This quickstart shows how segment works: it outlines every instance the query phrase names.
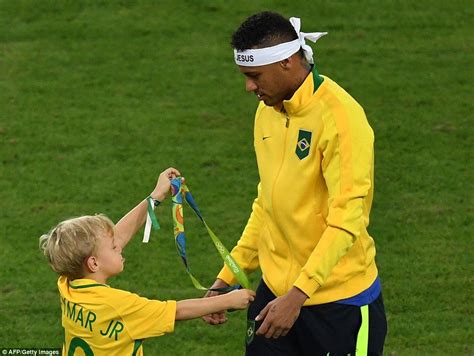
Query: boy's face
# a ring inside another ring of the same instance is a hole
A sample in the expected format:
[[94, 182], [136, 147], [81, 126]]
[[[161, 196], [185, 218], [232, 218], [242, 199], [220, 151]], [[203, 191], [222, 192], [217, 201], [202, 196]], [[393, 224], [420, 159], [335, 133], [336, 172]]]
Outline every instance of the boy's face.
[[115, 243], [114, 237], [108, 234], [104, 234], [100, 240], [99, 245], [95, 254], [100, 270], [101, 274], [106, 278], [116, 275], [122, 271], [124, 267], [124, 260], [125, 260], [122, 256], [122, 249], [119, 245]]

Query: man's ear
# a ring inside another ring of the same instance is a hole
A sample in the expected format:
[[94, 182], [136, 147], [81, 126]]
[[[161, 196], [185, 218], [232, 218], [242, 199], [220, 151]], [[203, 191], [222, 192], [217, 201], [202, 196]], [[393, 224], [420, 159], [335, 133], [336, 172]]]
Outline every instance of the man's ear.
[[286, 70], [290, 69], [293, 63], [293, 58], [291, 57], [288, 58], [283, 60], [279, 62], [282, 69]]
[[91, 256], [86, 259], [86, 268], [92, 273], [94, 273], [98, 271], [99, 267], [99, 265], [96, 257], [92, 256]]

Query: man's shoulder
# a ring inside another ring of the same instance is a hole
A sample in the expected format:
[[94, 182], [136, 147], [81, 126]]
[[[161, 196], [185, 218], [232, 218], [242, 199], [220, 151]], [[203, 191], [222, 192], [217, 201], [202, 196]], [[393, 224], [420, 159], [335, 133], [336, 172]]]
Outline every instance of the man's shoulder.
[[326, 101], [330, 101], [334, 100], [340, 104], [342, 102], [347, 104], [349, 103], [353, 104], [360, 105], [354, 97], [342, 86], [330, 78], [326, 76], [322, 76], [324, 79], [322, 87], [324, 88], [323, 94], [321, 99]]
[[366, 117], [363, 108], [357, 100], [336, 82], [323, 75], [324, 81], [321, 89], [323, 89], [321, 93], [314, 93], [318, 95], [315, 101], [323, 108], [326, 116], [330, 117], [350, 114], [351, 117], [355, 116]]

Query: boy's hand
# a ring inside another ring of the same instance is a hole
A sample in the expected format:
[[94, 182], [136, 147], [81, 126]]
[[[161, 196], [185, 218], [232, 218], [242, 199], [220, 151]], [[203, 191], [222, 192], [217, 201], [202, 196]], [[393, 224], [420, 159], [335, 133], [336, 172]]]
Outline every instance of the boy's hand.
[[230, 299], [231, 307], [233, 309], [243, 309], [247, 308], [250, 303], [254, 300], [255, 296], [255, 292], [251, 290], [247, 289], [242, 289], [240, 290], [236, 290], [232, 291], [227, 294]]
[[[220, 312], [206, 315], [201, 318], [207, 323], [211, 325], [216, 325], [225, 323], [227, 320], [225, 313], [225, 310]], [[223, 281], [219, 279], [217, 279], [211, 287], [215, 289], [220, 288], [228, 287], [229, 285]], [[210, 290], [205, 293], [204, 298], [216, 296], [220, 294], [219, 292]]]
[[162, 172], [159, 176], [156, 186], [150, 195], [152, 198], [161, 202], [166, 198], [169, 192], [171, 187], [170, 180], [175, 178], [181, 175], [177, 169], [170, 167]]

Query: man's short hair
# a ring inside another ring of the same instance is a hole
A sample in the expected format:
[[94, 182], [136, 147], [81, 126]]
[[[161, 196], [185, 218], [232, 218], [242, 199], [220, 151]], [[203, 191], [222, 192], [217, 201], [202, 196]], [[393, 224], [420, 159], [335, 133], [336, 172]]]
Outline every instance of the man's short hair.
[[69, 219], [60, 223], [47, 234], [40, 237], [40, 247], [43, 251], [52, 269], [59, 274], [65, 276], [70, 280], [81, 278], [84, 276], [84, 264], [87, 258], [91, 256], [96, 251], [101, 237], [105, 235], [113, 236], [114, 223], [104, 215], [99, 214], [92, 216], [85, 216]]
[[265, 11], [253, 15], [247, 18], [232, 35], [231, 46], [240, 51], [256, 48], [262, 48], [272, 46], [297, 39], [298, 35], [289, 21], [284, 17], [277, 13]]

